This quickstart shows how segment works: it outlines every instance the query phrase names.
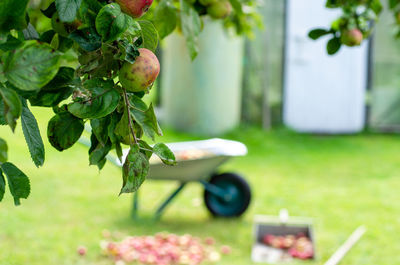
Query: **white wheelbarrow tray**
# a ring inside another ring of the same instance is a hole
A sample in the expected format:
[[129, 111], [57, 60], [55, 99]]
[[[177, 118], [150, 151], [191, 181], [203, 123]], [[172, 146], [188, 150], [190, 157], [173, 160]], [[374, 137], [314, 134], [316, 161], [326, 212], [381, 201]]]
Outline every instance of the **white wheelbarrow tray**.
[[[183, 142], [171, 143], [165, 144], [170, 148], [172, 152], [176, 153], [181, 151], [192, 150], [200, 150], [211, 154], [212, 155], [196, 159], [178, 160], [176, 166], [170, 166], [159, 163], [151, 163], [149, 173], [147, 177], [148, 179], [169, 180], [177, 180], [183, 182], [206, 180], [215, 172], [217, 168], [232, 157], [243, 156], [247, 155], [247, 149], [244, 144], [236, 141], [213, 138], [214, 139]], [[123, 161], [124, 161], [130, 149], [123, 149]], [[123, 166], [119, 160], [114, 158], [113, 163], [119, 166]]]

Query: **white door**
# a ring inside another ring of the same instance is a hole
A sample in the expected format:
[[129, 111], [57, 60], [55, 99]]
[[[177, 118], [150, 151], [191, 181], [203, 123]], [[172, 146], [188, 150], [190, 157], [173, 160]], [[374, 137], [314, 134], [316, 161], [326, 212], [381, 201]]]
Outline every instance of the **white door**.
[[324, 7], [326, 0], [288, 0], [286, 28], [286, 41], [284, 83], [284, 122], [288, 127], [301, 132], [330, 133], [352, 133], [361, 131], [364, 127], [365, 119], [365, 94], [367, 82], [368, 46], [365, 42], [361, 47], [353, 48], [343, 46], [337, 54], [333, 56], [327, 55], [326, 44], [329, 38], [325, 38], [314, 41], [308, 38], [307, 34], [312, 29], [318, 27], [328, 28], [331, 22], [338, 17], [339, 13], [334, 10], [329, 10]]

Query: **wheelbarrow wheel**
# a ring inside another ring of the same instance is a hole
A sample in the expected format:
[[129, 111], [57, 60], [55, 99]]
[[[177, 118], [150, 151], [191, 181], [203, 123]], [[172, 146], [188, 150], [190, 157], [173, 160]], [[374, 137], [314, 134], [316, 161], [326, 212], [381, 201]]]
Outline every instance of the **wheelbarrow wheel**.
[[205, 205], [208, 209], [214, 216], [229, 217], [237, 217], [242, 215], [247, 209], [250, 203], [251, 197], [251, 192], [250, 188], [248, 184], [244, 178], [236, 174], [232, 173], [222, 173], [224, 174], [213, 175], [208, 183], [215, 186], [227, 194], [223, 198], [210, 191], [209, 189], [205, 189], [204, 196]]

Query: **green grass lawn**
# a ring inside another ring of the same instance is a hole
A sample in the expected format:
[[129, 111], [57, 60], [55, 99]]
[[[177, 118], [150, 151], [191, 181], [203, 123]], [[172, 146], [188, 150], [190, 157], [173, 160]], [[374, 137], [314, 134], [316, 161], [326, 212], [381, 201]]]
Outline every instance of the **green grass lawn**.
[[[106, 229], [132, 235], [151, 234], [161, 231], [167, 231], [179, 234], [189, 233], [201, 237], [214, 236], [218, 242], [232, 246], [234, 252], [217, 264], [250, 264], [253, 216], [257, 214], [276, 215], [281, 208], [287, 208], [291, 215], [314, 217], [318, 261], [305, 264], [322, 264], [350, 234], [357, 226], [365, 224], [368, 230], [366, 234], [344, 259], [342, 265], [400, 264], [399, 250], [400, 214], [400, 138], [396, 136], [365, 134], [353, 136], [328, 136], [300, 135], [282, 129], [268, 132], [250, 128], [240, 128], [223, 137], [242, 141], [249, 147], [249, 154], [245, 157], [236, 159], [224, 166], [222, 170], [235, 171], [247, 177], [253, 189], [253, 200], [250, 208], [242, 218], [233, 220], [213, 219], [203, 206], [194, 207], [202, 197], [202, 188], [196, 184], [191, 185], [176, 199], [160, 222], [152, 222], [150, 218], [155, 205], [163, 199], [159, 195], [174, 189], [176, 183], [147, 182], [140, 188], [142, 221], [138, 222], [130, 219], [131, 195], [118, 196], [121, 183], [120, 170], [108, 163], [100, 173], [96, 167], [89, 167], [86, 147], [78, 145], [61, 153], [50, 147], [46, 140], [46, 162], [43, 168], [37, 169], [31, 161], [19, 125], [14, 136], [7, 127], [1, 126], [0, 135], [8, 141], [10, 160], [19, 166], [30, 177], [32, 189], [30, 198], [22, 201], [22, 205], [16, 208], [8, 192], [0, 207], [0, 265], [91, 264], [113, 264], [100, 256], [101, 230]], [[162, 141], [188, 140], [197, 138], [166, 131]], [[79, 258], [76, 253], [77, 245], [86, 245], [89, 249], [87, 258]], [[42, 122], [51, 117], [51, 113], [35, 111]], [[42, 135], [46, 135], [46, 123], [40, 122]]]

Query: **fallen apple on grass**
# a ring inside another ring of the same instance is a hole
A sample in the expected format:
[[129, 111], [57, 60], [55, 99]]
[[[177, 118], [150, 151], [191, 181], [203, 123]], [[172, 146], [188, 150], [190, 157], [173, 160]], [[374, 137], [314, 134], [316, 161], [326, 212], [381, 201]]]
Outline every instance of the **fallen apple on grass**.
[[85, 256], [87, 252], [87, 248], [84, 246], [79, 246], [77, 249], [77, 253], [81, 256]]

